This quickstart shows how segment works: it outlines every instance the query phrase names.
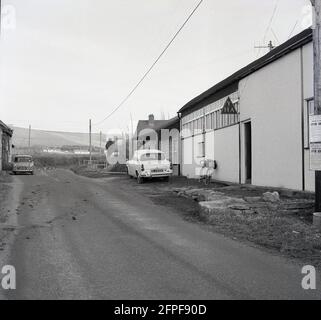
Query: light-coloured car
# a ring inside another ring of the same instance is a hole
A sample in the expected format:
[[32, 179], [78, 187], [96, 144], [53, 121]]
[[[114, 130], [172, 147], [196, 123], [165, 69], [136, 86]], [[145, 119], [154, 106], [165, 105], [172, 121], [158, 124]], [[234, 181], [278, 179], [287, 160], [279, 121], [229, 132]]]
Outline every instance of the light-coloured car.
[[33, 175], [34, 173], [34, 163], [31, 155], [16, 155], [14, 156], [13, 157], [13, 170], [12, 170], [14, 174], [21, 173], [28, 173]]
[[168, 180], [173, 172], [171, 167], [171, 163], [166, 158], [164, 152], [159, 150], [153, 149], [151, 150], [139, 150], [134, 153], [133, 158], [126, 163], [129, 176], [137, 178], [138, 183], [142, 183], [144, 179], [161, 178]]

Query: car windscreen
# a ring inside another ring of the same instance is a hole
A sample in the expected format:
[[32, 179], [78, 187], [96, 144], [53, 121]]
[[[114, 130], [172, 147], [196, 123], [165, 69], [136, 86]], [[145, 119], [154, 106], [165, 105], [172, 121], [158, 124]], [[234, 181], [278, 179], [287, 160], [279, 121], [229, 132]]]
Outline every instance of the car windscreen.
[[154, 160], [158, 161], [165, 160], [165, 155], [162, 153], [145, 153], [147, 154], [142, 154], [140, 158], [141, 161], [156, 161]]
[[28, 157], [16, 157], [14, 162], [20, 163], [23, 162], [31, 162], [32, 160], [32, 158]]

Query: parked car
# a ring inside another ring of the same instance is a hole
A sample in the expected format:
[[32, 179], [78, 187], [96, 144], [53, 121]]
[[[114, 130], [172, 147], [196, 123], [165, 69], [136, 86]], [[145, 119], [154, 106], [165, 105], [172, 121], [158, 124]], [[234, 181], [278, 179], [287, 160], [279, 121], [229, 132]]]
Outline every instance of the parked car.
[[34, 173], [34, 163], [31, 155], [15, 155], [13, 158], [13, 174], [22, 173], [28, 173], [33, 175]]
[[168, 180], [172, 173], [172, 169], [170, 161], [167, 160], [163, 151], [152, 149], [154, 150], [139, 150], [135, 152], [133, 158], [126, 163], [128, 176], [137, 178], [138, 183], [142, 183], [144, 179], [161, 178]]

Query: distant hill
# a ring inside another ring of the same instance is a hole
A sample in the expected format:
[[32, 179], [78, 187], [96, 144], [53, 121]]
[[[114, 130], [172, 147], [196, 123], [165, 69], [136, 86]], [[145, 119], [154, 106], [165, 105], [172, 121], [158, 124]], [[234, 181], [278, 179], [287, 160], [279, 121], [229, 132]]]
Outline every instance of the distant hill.
[[[88, 146], [89, 142], [89, 133], [60, 132], [56, 131], [49, 131], [37, 130], [31, 129], [31, 146], [55, 147], [68, 146], [73, 146], [77, 145], [82, 146]], [[29, 131], [27, 128], [13, 127], [14, 132], [13, 137], [13, 144], [17, 147], [28, 147], [28, 139]], [[92, 137], [92, 145], [99, 147], [100, 143], [100, 135], [93, 132]], [[102, 134], [102, 147], [104, 147], [106, 140], [106, 136]]]

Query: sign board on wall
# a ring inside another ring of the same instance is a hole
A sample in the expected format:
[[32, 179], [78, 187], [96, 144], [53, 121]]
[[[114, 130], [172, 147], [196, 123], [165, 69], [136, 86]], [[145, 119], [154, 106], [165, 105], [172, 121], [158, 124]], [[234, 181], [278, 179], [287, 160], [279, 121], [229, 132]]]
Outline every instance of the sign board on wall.
[[321, 115], [314, 115], [310, 116], [309, 126], [310, 140], [310, 169], [313, 170], [321, 170]]
[[237, 114], [237, 112], [233, 103], [230, 98], [229, 96], [224, 104], [222, 109], [221, 112], [222, 116], [224, 114]]

